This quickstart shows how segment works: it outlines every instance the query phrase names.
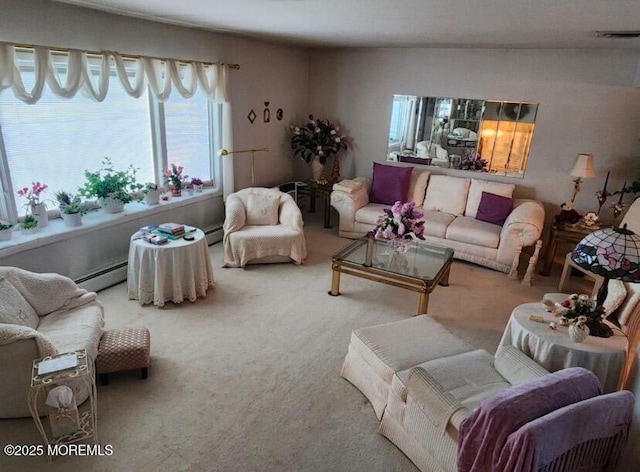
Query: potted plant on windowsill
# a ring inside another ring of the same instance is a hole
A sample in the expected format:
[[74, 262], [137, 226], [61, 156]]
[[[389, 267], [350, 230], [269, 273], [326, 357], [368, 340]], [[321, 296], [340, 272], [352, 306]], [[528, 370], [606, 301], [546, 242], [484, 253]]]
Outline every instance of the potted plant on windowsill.
[[203, 182], [200, 178], [194, 177], [191, 180], [191, 184], [193, 188], [196, 193], [201, 193], [203, 189]]
[[164, 171], [165, 184], [169, 185], [171, 192], [172, 197], [180, 197], [182, 193], [182, 189], [185, 185], [186, 180], [189, 175], [183, 174], [184, 168], [183, 166], [173, 163], [171, 163], [168, 169]]
[[149, 182], [144, 185], [142, 192], [144, 196], [144, 200], [145, 204], [150, 205], [154, 205], [159, 204], [161, 193], [162, 195], [162, 189], [160, 189], [156, 183]]
[[20, 226], [21, 233], [27, 235], [36, 233], [39, 229], [38, 225], [38, 221], [35, 216], [31, 215], [32, 214], [27, 214], [24, 218]]
[[13, 226], [14, 225], [9, 222], [4, 220], [0, 220], [0, 241], [6, 241], [11, 239], [12, 237], [13, 229], [12, 231]]
[[82, 215], [86, 213], [86, 206], [78, 195], [72, 195], [64, 191], [59, 191], [54, 195], [59, 203], [59, 207], [62, 218], [66, 226], [73, 227], [82, 226]]
[[27, 204], [25, 205], [26, 213], [33, 215], [39, 224], [40, 229], [48, 225], [48, 217], [46, 203], [40, 199], [41, 195], [49, 186], [38, 181], [39, 182], [32, 182], [31, 188], [25, 187], [17, 191], [18, 195], [27, 199]]
[[98, 198], [101, 205], [105, 212], [110, 213], [119, 213], [124, 211], [124, 205], [130, 202], [133, 198], [130, 192], [141, 191], [142, 185], [137, 183], [136, 178], [136, 169], [130, 165], [125, 171], [118, 171], [114, 170], [111, 160], [106, 156], [102, 162], [102, 167], [95, 172], [85, 171], [86, 183], [79, 189], [79, 193], [86, 198]]

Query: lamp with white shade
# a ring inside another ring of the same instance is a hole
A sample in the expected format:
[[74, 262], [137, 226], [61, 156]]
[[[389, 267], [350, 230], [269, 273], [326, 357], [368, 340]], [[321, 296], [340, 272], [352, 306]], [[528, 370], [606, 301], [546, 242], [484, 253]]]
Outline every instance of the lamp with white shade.
[[580, 190], [580, 186], [582, 179], [595, 177], [595, 173], [593, 163], [593, 155], [580, 153], [578, 154], [570, 174], [573, 177], [577, 177], [574, 181], [574, 189], [573, 196], [571, 200], [572, 204], [574, 202], [577, 194]]

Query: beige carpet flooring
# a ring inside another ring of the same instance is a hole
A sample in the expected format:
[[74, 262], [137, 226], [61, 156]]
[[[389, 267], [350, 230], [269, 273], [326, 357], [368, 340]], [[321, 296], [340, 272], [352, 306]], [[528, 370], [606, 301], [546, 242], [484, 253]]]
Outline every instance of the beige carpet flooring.
[[[337, 229], [324, 229], [316, 216], [305, 215], [309, 258], [304, 265], [283, 264], [252, 266], [246, 269], [222, 269], [222, 243], [210, 247], [216, 283], [205, 299], [159, 308], [127, 300], [126, 282], [100, 292], [99, 297], [105, 306], [107, 327], [147, 326], [151, 333], [152, 363], [147, 380], [140, 380], [137, 373], [114, 374], [107, 387], [98, 386], [99, 442], [114, 447], [110, 457], [58, 457], [49, 465], [43, 457], [7, 457], [0, 452], [0, 471], [236, 471], [413, 471], [418, 470], [393, 444], [377, 433], [378, 422], [364, 395], [338, 375], [353, 328], [408, 318], [416, 312], [418, 294], [350, 276], [342, 276], [341, 297], [328, 297], [331, 276], [330, 255], [349, 242], [336, 236]], [[431, 297], [428, 313], [475, 346], [494, 352], [512, 308], [519, 304], [540, 299], [545, 292], [556, 292], [559, 268], [555, 267], [553, 277], [539, 277], [531, 288], [509, 279], [504, 274], [463, 262], [453, 262], [449, 287], [437, 287]], [[40, 439], [31, 419], [0, 420], [0, 444], [40, 444]], [[573, 287], [583, 285], [586, 281], [572, 280]]]

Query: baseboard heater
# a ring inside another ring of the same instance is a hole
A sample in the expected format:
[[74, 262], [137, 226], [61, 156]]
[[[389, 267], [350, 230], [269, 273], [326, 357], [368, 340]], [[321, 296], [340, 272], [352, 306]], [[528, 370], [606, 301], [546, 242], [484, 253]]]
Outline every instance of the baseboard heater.
[[[98, 291], [122, 282], [127, 279], [127, 269], [128, 265], [127, 260], [117, 263], [109, 267], [82, 277], [75, 279], [76, 284], [82, 288], [91, 291]], [[220, 226], [205, 230], [205, 237], [209, 246], [222, 240], [223, 236], [223, 229], [221, 225]]]

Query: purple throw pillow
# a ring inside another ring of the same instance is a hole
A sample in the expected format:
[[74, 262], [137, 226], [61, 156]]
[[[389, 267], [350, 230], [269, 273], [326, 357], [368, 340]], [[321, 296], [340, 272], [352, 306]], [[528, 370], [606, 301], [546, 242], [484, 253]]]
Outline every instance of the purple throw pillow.
[[482, 192], [480, 203], [477, 211], [476, 218], [478, 220], [487, 222], [502, 226], [513, 208], [513, 199], [511, 198], [498, 195], [486, 192]]
[[370, 202], [392, 205], [397, 201], [406, 202], [412, 171], [412, 167], [399, 167], [373, 163], [373, 178]]

